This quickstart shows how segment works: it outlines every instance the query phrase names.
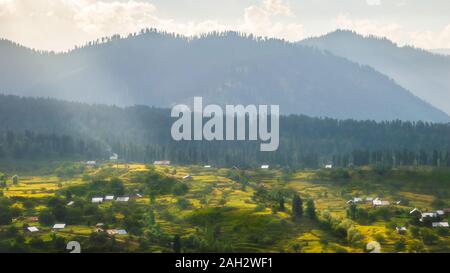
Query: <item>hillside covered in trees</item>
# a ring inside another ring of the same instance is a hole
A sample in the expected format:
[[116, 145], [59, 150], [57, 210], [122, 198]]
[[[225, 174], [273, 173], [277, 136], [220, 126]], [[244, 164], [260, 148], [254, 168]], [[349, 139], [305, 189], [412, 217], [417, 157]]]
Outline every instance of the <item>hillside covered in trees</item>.
[[450, 94], [448, 91], [450, 88], [450, 56], [445, 56], [441, 54], [434, 54], [424, 50], [408, 46], [401, 47], [385, 38], [370, 36], [363, 36], [351, 31], [339, 30], [323, 36], [307, 39], [300, 42], [300, 44], [325, 50], [337, 56], [341, 56], [359, 64], [370, 66], [393, 79], [402, 86], [409, 90], [415, 95], [444, 111], [450, 114]]
[[192, 103], [193, 96], [203, 96], [205, 103], [230, 104], [278, 104], [283, 114], [303, 114], [315, 117], [328, 117], [342, 119], [400, 120], [446, 122], [450, 120], [448, 115], [418, 98], [389, 78], [368, 66], [363, 66], [321, 50], [275, 39], [263, 39], [232, 32], [222, 33], [213, 33], [196, 38], [188, 38], [147, 29], [126, 38], [114, 37], [101, 39], [66, 53], [37, 52], [5, 40], [0, 41], [0, 58], [2, 62], [0, 69], [0, 92], [25, 96], [48, 97], [81, 102], [111, 104], [126, 106], [138, 104], [160, 107], [169, 107], [178, 103]]
[[259, 142], [239, 141], [211, 142], [173, 141], [170, 135], [171, 119], [169, 110], [145, 106], [121, 107], [59, 101], [54, 99], [28, 98], [0, 95], [0, 160], [67, 158], [76, 157], [83, 160], [106, 159], [113, 153], [117, 153], [122, 160], [148, 162], [155, 160], [167, 159], [179, 164], [204, 163], [225, 166], [254, 166], [264, 163], [286, 166], [314, 168], [332, 163], [337, 166], [360, 165], [421, 165], [450, 166], [450, 125], [421, 122], [407, 122], [397, 121], [383, 122], [327, 119], [293, 115], [280, 117], [280, 147], [275, 153], [264, 153], [259, 151]]

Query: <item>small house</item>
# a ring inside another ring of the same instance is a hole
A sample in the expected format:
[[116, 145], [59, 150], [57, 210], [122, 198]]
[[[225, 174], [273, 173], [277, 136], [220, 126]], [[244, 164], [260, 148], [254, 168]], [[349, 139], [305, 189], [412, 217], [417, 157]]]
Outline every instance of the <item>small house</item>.
[[118, 202], [128, 202], [130, 198], [128, 197], [117, 197], [116, 200]]
[[407, 230], [407, 228], [405, 227], [396, 227], [396, 230], [398, 234], [405, 234]]
[[109, 229], [106, 231], [108, 235], [116, 235], [117, 234], [117, 230], [115, 229]]
[[67, 206], [73, 206], [75, 202], [73, 201], [71, 201], [67, 203]]
[[269, 169], [269, 165], [261, 165], [261, 169]]
[[110, 161], [117, 161], [118, 159], [118, 154], [114, 153], [111, 157], [110, 155], [110, 159], [109, 157]]
[[325, 165], [325, 169], [332, 169], [333, 167], [334, 166], [330, 164], [326, 164], [328, 165]]
[[438, 217], [442, 217], [446, 215], [445, 214], [444, 210], [436, 210], [436, 213]]
[[27, 217], [26, 220], [29, 222], [38, 222], [39, 221], [39, 217], [35, 216], [29, 216], [31, 217]]
[[12, 182], [15, 186], [16, 185], [19, 183], [19, 176], [18, 175], [14, 175], [13, 177], [12, 175]]
[[191, 175], [187, 175], [182, 178], [184, 181], [189, 181], [193, 179]]
[[374, 207], [381, 206], [389, 206], [390, 204], [390, 202], [388, 201], [381, 200], [378, 198], [377, 198], [373, 200], [372, 203]]
[[36, 227], [34, 226], [30, 226], [32, 227], [28, 227], [27, 230], [32, 233], [37, 232], [40, 230]]
[[409, 212], [410, 215], [416, 217], [416, 218], [420, 218], [422, 214], [422, 212], [416, 208], [415, 208]]
[[204, 168], [211, 168], [211, 165], [205, 165]]
[[421, 214], [422, 218], [437, 218], [438, 214], [437, 216], [437, 213], [433, 212], [426, 212]]
[[103, 197], [96, 197], [92, 198], [92, 203], [98, 204], [103, 203]]
[[66, 226], [66, 224], [55, 224], [52, 228], [52, 229], [57, 230], [64, 229]]
[[116, 229], [116, 234], [119, 235], [126, 235], [127, 233], [127, 231], [123, 229], [118, 229], [117, 231]]
[[96, 161], [87, 161], [86, 164], [88, 166], [95, 167], [97, 163]]
[[167, 166], [171, 164], [171, 162], [167, 160], [163, 160], [159, 161], [154, 161], [153, 165], [158, 165]]
[[360, 203], [364, 200], [363, 199], [358, 197], [354, 197], [354, 198], [347, 201], [347, 204], [353, 204]]
[[107, 201], [113, 201], [114, 199], [114, 195], [108, 195], [106, 196], [105, 196], [104, 200]]
[[433, 221], [434, 220], [438, 219], [438, 216], [436, 212], [424, 212], [426, 213], [422, 213], [421, 216], [420, 221], [423, 222], [428, 222], [428, 223]]
[[108, 235], [126, 235], [127, 233], [127, 231], [123, 229], [109, 229], [106, 231]]
[[433, 222], [432, 225], [433, 228], [444, 227], [448, 228], [449, 227], [449, 223], [447, 222]]

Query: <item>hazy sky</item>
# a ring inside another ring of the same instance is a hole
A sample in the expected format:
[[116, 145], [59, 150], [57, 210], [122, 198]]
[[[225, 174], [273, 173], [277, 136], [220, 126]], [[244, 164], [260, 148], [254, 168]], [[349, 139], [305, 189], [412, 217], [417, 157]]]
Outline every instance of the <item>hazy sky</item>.
[[293, 41], [330, 32], [338, 28], [351, 29], [363, 34], [374, 34], [380, 36], [385, 36], [401, 45], [407, 44], [425, 48], [450, 48], [450, 0], [444, 0], [101, 0], [0, 0], [0, 37], [9, 39], [34, 48], [56, 50], [65, 50], [99, 37], [134, 32], [145, 27], [153, 27], [187, 35], [192, 35], [213, 30], [236, 30], [254, 33], [258, 35], [278, 37]]

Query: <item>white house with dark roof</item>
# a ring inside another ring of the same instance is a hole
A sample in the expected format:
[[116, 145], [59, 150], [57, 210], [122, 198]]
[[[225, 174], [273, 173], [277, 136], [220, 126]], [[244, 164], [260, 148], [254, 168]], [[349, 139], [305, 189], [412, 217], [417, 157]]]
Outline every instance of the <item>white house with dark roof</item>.
[[95, 161], [86, 161], [86, 163], [84, 163], [88, 166], [89, 166], [93, 167], [96, 166], [97, 162]]
[[397, 233], [401, 234], [405, 234], [407, 230], [407, 228], [405, 227], [396, 227], [396, 229]]
[[93, 197], [91, 201], [93, 202], [91, 203], [97, 203], [95, 204], [103, 203], [103, 199], [104, 201], [103, 197]]
[[182, 179], [186, 181], [189, 181], [193, 179], [191, 175], [186, 175], [185, 177], [184, 175]]
[[115, 196], [113, 195], [108, 195], [106, 196], [105, 196], [104, 200], [107, 201], [113, 201]]
[[158, 165], [167, 166], [171, 164], [171, 161], [165, 160], [162, 160], [158, 161], [154, 161], [153, 165]]
[[36, 227], [34, 226], [30, 226], [32, 227], [28, 227], [27, 230], [32, 233], [37, 232], [40, 230]]
[[117, 229], [116, 231], [117, 233], [115, 234], [120, 235], [126, 235], [127, 233], [127, 231], [123, 229]]
[[377, 198], [373, 200], [372, 203], [374, 207], [379, 206], [389, 206], [390, 204], [390, 202], [389, 201], [385, 201], [378, 198]]
[[447, 222], [433, 222], [432, 225], [433, 228], [442, 227], [447, 227], [447, 228], [449, 227], [449, 223]]
[[60, 229], [64, 229], [66, 226], [66, 224], [55, 224], [52, 228], [56, 230]]
[[418, 217], [421, 217], [422, 213], [419, 209], [416, 208], [412, 209], [409, 213], [410, 215], [414, 215]]

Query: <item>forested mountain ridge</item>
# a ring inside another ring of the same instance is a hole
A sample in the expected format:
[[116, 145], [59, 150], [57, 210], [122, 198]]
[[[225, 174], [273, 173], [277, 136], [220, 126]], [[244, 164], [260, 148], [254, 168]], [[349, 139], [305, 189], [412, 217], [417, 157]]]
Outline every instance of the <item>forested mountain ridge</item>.
[[140, 104], [168, 107], [178, 103], [192, 103], [193, 96], [203, 96], [205, 103], [232, 104], [279, 104], [283, 114], [303, 114], [320, 117], [384, 120], [419, 120], [439, 122], [446, 122], [450, 120], [448, 115], [419, 99], [387, 77], [367, 66], [362, 66], [323, 51], [274, 39], [262, 39], [244, 36], [233, 32], [215, 33], [192, 39], [145, 29], [141, 33], [122, 39], [118, 37], [106, 38], [66, 53], [37, 52], [6, 41], [0, 41], [0, 58], [3, 64], [0, 68], [0, 91], [4, 93], [31, 96], [49, 97], [67, 100], [93, 103], [114, 104], [122, 106]]
[[382, 38], [371, 36], [363, 36], [351, 31], [343, 30], [339, 30], [319, 37], [302, 40], [300, 44], [314, 47], [328, 51], [335, 55], [344, 57], [354, 62], [370, 66], [391, 78], [417, 96], [444, 111], [450, 114], [450, 56], [432, 53], [428, 51], [408, 46], [401, 47], [386, 38]]
[[208, 163], [223, 166], [253, 166], [264, 163], [277, 164], [285, 166], [315, 167], [331, 162], [337, 166], [376, 164], [399, 165], [450, 165], [450, 125], [421, 122], [408, 122], [396, 121], [384, 122], [326, 119], [294, 115], [280, 117], [280, 147], [275, 153], [260, 152], [259, 142], [237, 141], [226, 141], [200, 142], [190, 141], [174, 142], [169, 134], [173, 120], [168, 109], [161, 109], [144, 106], [120, 107], [59, 101], [54, 99], [30, 98], [0, 95], [0, 160], [60, 157], [75, 155], [87, 160], [108, 158], [112, 153], [118, 153], [122, 160], [131, 161], [150, 162], [154, 160], [168, 159], [176, 163], [191, 164]]

